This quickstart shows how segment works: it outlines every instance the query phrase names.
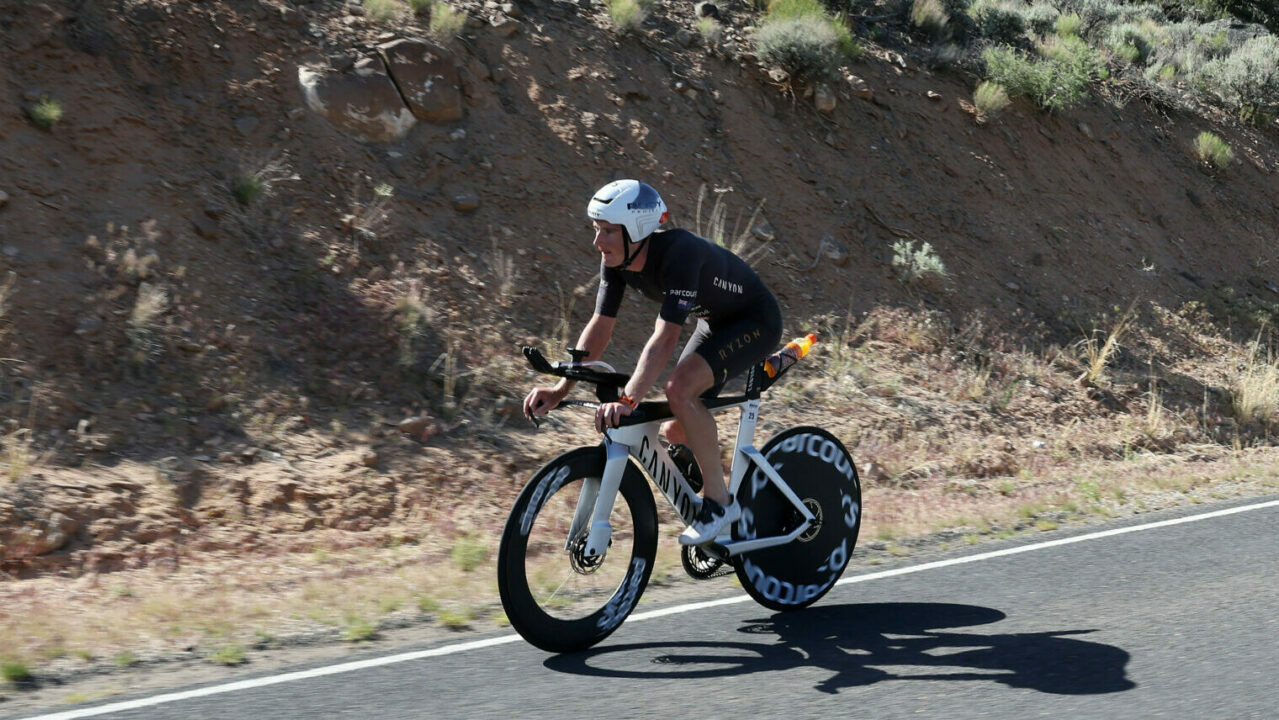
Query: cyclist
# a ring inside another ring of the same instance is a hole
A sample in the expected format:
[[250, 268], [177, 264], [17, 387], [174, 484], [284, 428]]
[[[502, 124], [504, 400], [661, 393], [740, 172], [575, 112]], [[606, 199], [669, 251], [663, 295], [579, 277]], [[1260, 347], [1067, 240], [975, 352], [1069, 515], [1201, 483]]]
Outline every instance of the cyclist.
[[[595, 422], [598, 431], [616, 427], [621, 417], [628, 416], [656, 382], [676, 348], [682, 327], [690, 314], [697, 318], [697, 326], [665, 382], [664, 389], [675, 420], [662, 425], [667, 440], [689, 446], [703, 477], [703, 499], [696, 519], [680, 537], [681, 544], [696, 545], [710, 541], [740, 516], [740, 506], [726, 489], [715, 420], [701, 398], [715, 397], [726, 382], [767, 357], [781, 340], [781, 313], [776, 300], [749, 264], [726, 249], [684, 229], [658, 230], [669, 218], [665, 203], [654, 188], [631, 178], [609, 183], [595, 193], [586, 208], [594, 229], [594, 245], [601, 255], [601, 273], [594, 314], [578, 338], [577, 347], [587, 351], [586, 360], [598, 359], [609, 343], [626, 286], [661, 304], [653, 331], [618, 402], [605, 403], [597, 410]], [[530, 417], [547, 413], [562, 401], [574, 384], [565, 378], [553, 387], [535, 387], [524, 400], [524, 413]]]

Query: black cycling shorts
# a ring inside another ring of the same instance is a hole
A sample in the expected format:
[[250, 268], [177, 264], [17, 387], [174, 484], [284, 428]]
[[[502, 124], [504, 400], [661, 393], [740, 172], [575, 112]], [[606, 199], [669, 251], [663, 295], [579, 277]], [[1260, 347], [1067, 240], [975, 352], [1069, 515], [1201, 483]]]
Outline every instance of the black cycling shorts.
[[681, 360], [694, 351], [705, 359], [714, 373], [715, 383], [702, 397], [716, 397], [727, 381], [744, 373], [752, 366], [762, 361], [779, 347], [782, 330], [782, 319], [780, 309], [774, 296], [770, 293], [761, 297], [754, 303], [732, 318], [711, 323], [703, 319], [699, 319], [696, 329], [681, 353]]

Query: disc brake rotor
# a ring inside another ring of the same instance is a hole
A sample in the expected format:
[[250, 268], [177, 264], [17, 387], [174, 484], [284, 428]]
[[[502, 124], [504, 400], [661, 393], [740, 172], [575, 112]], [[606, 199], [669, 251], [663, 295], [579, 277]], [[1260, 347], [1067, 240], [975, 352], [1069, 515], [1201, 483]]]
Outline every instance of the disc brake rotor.
[[815, 538], [821, 530], [823, 522], [823, 514], [821, 505], [816, 499], [808, 498], [803, 500], [803, 502], [807, 509], [813, 514], [814, 518], [812, 525], [796, 539], [800, 542], [808, 542]]
[[[585, 528], [570, 542], [569, 552], [570, 564], [576, 573], [586, 575], [592, 574], [600, 568], [607, 553], [607, 548], [598, 556], [590, 557], [585, 554], [589, 530]], [[613, 543], [610, 537], [609, 546]]]

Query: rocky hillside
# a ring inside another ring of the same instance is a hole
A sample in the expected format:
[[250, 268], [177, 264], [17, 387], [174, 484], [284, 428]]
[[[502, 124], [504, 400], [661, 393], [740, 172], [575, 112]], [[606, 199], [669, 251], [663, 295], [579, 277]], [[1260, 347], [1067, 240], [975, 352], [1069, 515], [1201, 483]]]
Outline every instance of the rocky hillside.
[[[1276, 306], [1276, 131], [1155, 108], [1113, 92], [1056, 115], [1019, 103], [994, 122], [979, 123], [968, 104], [977, 78], [961, 66], [945, 66], [898, 28], [846, 66], [841, 83], [814, 93], [779, 82], [752, 54], [748, 38], [758, 12], [738, 0], [717, 4], [726, 35], [711, 48], [693, 28], [699, 11], [692, 2], [657, 2], [639, 33], [617, 36], [602, 5], [589, 0], [462, 3], [469, 18], [460, 38], [437, 43], [412, 17], [379, 23], [362, 6], [330, 0], [43, 0], [0, 3], [0, 265], [5, 271], [0, 401], [5, 411], [7, 476], [0, 477], [0, 569], [21, 577], [52, 569], [103, 571], [172, 560], [182, 553], [295, 542], [318, 527], [408, 539], [491, 523], [524, 474], [557, 445], [509, 417], [532, 380], [514, 359], [520, 343], [563, 344], [590, 314], [597, 262], [582, 211], [591, 190], [616, 177], [642, 177], [661, 189], [679, 225], [706, 225], [715, 198], [785, 308], [788, 334], [888, 305], [936, 310], [955, 320], [981, 312], [1012, 333], [1034, 326], [1036, 339], [1077, 337], [1090, 318], [1138, 303], [1173, 308], [1197, 299], [1239, 329]], [[895, 241], [929, 242], [948, 270], [947, 282], [904, 284], [891, 265]], [[1226, 170], [1210, 171], [1193, 155], [1193, 139], [1207, 128], [1227, 139], [1239, 158]], [[619, 366], [649, 332], [651, 316], [636, 305], [615, 351]], [[55, 122], [37, 120], [49, 99], [62, 109]]]

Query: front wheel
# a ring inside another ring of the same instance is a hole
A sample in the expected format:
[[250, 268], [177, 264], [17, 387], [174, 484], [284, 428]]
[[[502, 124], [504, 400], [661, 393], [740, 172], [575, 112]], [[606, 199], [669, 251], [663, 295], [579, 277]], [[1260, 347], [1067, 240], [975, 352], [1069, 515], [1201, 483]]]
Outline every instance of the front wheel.
[[[736, 574], [749, 595], [763, 606], [780, 611], [799, 609], [812, 604], [830, 590], [843, 572], [855, 547], [860, 527], [861, 499], [859, 479], [850, 455], [841, 442], [825, 430], [814, 427], [794, 427], [775, 435], [760, 452], [815, 517], [814, 524], [790, 543], [742, 554], [736, 564]], [[803, 521], [801, 515], [761, 470], [752, 469], [737, 491], [743, 514], [732, 530], [734, 539], [751, 539], [791, 533]]]
[[589, 521], [570, 536], [575, 514], [582, 499], [591, 506], [582, 508], [588, 519], [605, 465], [603, 446], [582, 448], [563, 454], [539, 470], [521, 492], [506, 523], [498, 555], [498, 584], [503, 607], [513, 627], [530, 643], [549, 652], [570, 652], [588, 648], [611, 634], [632, 611], [651, 576], [657, 541], [657, 515], [653, 497], [641, 472], [628, 462], [609, 521], [613, 530], [610, 544], [602, 557], [587, 557], [584, 552]]

